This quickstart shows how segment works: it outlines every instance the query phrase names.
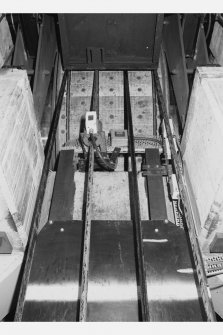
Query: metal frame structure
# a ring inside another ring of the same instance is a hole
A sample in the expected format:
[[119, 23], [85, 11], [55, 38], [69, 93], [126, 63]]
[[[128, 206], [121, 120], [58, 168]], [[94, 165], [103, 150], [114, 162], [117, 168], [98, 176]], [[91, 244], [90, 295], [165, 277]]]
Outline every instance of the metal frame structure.
[[[67, 101], [66, 106], [68, 138], [69, 141], [70, 90], [71, 70], [75, 70], [94, 70], [94, 81], [91, 106], [91, 110], [96, 110], [98, 115], [99, 103], [99, 70], [124, 70], [124, 88], [125, 120], [128, 130], [129, 153], [131, 158], [131, 175], [132, 191], [134, 199], [132, 202], [132, 218], [134, 230], [134, 236], [137, 270], [138, 297], [140, 302], [140, 313], [143, 321], [150, 321], [150, 315], [147, 290], [147, 285], [143, 245], [142, 225], [140, 212], [139, 195], [135, 151], [135, 146], [128, 76], [127, 69], [153, 70], [153, 101], [154, 113], [156, 113], [156, 104], [155, 97], [157, 97], [160, 108], [161, 116], [165, 123], [167, 135], [169, 140], [173, 161], [179, 186], [180, 193], [184, 208], [184, 213], [189, 234], [192, 251], [199, 283], [199, 290], [208, 321], [215, 321], [215, 315], [205, 272], [203, 261], [195, 228], [193, 216], [188, 197], [187, 187], [184, 179], [182, 162], [179, 157], [176, 151], [170, 126], [166, 103], [165, 103], [157, 71], [161, 40], [163, 15], [157, 15], [155, 31], [156, 31], [152, 54], [152, 62], [123, 62], [113, 63], [93, 62], [90, 64], [66, 63], [66, 68], [63, 77], [46, 147], [46, 156], [32, 220], [29, 239], [23, 262], [22, 273], [22, 279], [14, 321], [22, 321], [25, 296], [30, 274], [37, 237], [37, 232], [46, 184], [53, 150], [55, 143], [62, 102], [66, 85], [67, 83]], [[88, 179], [87, 196], [87, 201], [85, 213], [85, 233], [83, 239], [84, 243], [82, 265], [81, 290], [79, 316], [79, 321], [86, 321], [87, 317], [87, 296], [89, 257], [90, 249], [91, 215], [91, 204], [94, 162], [94, 149], [92, 144], [90, 147]], [[158, 219], [164, 219], [166, 213], [164, 208], [164, 217]], [[184, 113], [182, 113], [182, 120], [184, 121]]]
[[40, 218], [44, 194], [49, 170], [50, 163], [55, 142], [57, 129], [59, 120], [62, 103], [64, 93], [67, 79], [67, 71], [65, 71], [63, 77], [56, 105], [49, 135], [46, 147], [46, 155], [39, 187], [34, 211], [31, 224], [29, 237], [26, 251], [24, 257], [22, 268], [21, 270], [23, 274], [22, 281], [19, 293], [17, 306], [14, 321], [21, 321], [23, 311], [25, 295], [31, 267], [33, 255], [34, 253], [37, 235], [37, 231]]
[[[165, 104], [157, 72], [155, 70], [154, 77], [158, 99], [161, 109], [162, 118], [164, 119], [168, 136], [179, 185], [181, 196], [184, 206], [184, 212], [189, 232], [190, 240], [197, 272], [199, 282], [200, 292], [208, 321], [215, 321], [215, 315], [212, 302], [210, 298], [210, 294], [202, 258], [194, 226], [192, 214], [188, 200], [186, 187], [182, 173], [182, 164], [176, 152], [172, 136]], [[132, 183], [134, 195], [134, 200], [132, 209], [135, 235], [135, 248], [137, 260], [138, 290], [142, 321], [148, 321], [150, 320], [145, 269], [142, 240], [142, 231], [140, 214], [139, 199], [134, 143], [131, 109], [128, 80], [128, 73], [125, 71], [124, 76], [125, 102], [126, 114], [128, 123], [129, 137], [129, 144], [132, 166]], [[39, 222], [43, 198], [48, 174], [50, 161], [55, 140], [62, 101], [68, 75], [67, 70], [64, 74], [56, 107], [53, 120], [47, 147], [47, 152], [38, 193], [35, 209], [32, 221], [28, 246], [24, 259], [22, 283], [20, 289], [15, 317], [15, 321], [21, 321], [23, 311], [25, 295], [28, 282], [36, 243], [38, 223]], [[87, 277], [82, 273], [82, 289], [82, 304], [81, 304], [79, 321], [86, 321], [87, 301]], [[89, 242], [84, 250], [88, 250], [88, 256], [83, 263], [87, 269], [86, 265], [89, 259]], [[92, 183], [93, 170], [89, 175], [90, 186]], [[85, 241], [90, 241], [89, 228], [88, 231], [88, 237]], [[89, 219], [88, 214], [85, 219]], [[87, 270], [83, 272], [87, 275]]]
[[[150, 24], [147, 28], [146, 34], [148, 40], [142, 55], [135, 55], [133, 51], [131, 51], [131, 42], [128, 46], [128, 52], [132, 53], [131, 57], [125, 54], [123, 50], [119, 49], [123, 46], [123, 41], [118, 44], [113, 42], [112, 49], [116, 49], [116, 51], [110, 54], [108, 60], [104, 55], [105, 50], [98, 45], [94, 40], [85, 43], [94, 43], [84, 47], [87, 48], [86, 55], [75, 55], [75, 52], [79, 49], [78, 42], [70, 39], [68, 35], [68, 31], [72, 31], [73, 34], [80, 34], [82, 30], [86, 33], [87, 39], [90, 38], [90, 32], [92, 29], [91, 17], [95, 16], [94, 20], [97, 24], [96, 34], [98, 39], [100, 39], [100, 35], [106, 33], [111, 29], [111, 35], [107, 36], [103, 42], [113, 41], [113, 34], [119, 24], [123, 24], [126, 14], [114, 14], [105, 22], [100, 25], [97, 14], [86, 15], [80, 14], [75, 14], [73, 18], [67, 14], [59, 14], [59, 22], [63, 56], [63, 62], [64, 68], [71, 70], [135, 70], [145, 70], [157, 68], [159, 59], [160, 47], [162, 36], [162, 32], [163, 14], [128, 14], [128, 26], [121, 30], [132, 29], [142, 29], [141, 19], [140, 16], [150, 16], [153, 18], [146, 21]], [[131, 39], [135, 44], [138, 43], [139, 34], [132, 33]], [[145, 36], [145, 32], [141, 32], [141, 36]], [[136, 17], [138, 17], [137, 25], [136, 23]], [[154, 34], [155, 38], [149, 36]], [[73, 19], [74, 21], [68, 21]]]

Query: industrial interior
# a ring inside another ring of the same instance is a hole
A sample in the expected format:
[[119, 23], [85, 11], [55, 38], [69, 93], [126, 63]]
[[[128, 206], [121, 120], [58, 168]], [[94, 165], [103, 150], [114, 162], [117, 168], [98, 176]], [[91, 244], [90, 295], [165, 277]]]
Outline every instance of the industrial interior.
[[223, 14], [0, 14], [0, 263], [0, 318], [3, 322], [54, 321], [90, 322], [94, 321], [151, 322], [174, 321], [221, 322], [223, 318], [223, 173], [221, 161], [223, 156]]

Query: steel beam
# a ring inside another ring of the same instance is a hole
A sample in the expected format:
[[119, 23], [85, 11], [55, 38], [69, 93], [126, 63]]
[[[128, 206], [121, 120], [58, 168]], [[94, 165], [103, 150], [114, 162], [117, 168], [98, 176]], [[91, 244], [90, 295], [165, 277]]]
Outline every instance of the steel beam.
[[84, 219], [85, 224], [84, 227], [84, 240], [83, 247], [82, 270], [81, 280], [80, 295], [80, 302], [79, 321], [86, 321], [87, 317], [87, 304], [88, 282], [89, 262], [90, 250], [91, 228], [92, 199], [93, 182], [94, 160], [94, 149], [92, 144], [89, 148], [89, 157], [87, 181], [87, 186], [86, 203]]
[[67, 133], [66, 140], [69, 141], [70, 139], [70, 91], [71, 75], [71, 71], [68, 72], [67, 80], [67, 84], [66, 101], [66, 125]]
[[177, 105], [179, 112], [180, 119], [182, 127], [184, 127], [186, 116], [188, 104], [189, 92], [189, 87], [186, 69], [186, 64], [181, 24], [179, 14], [172, 14], [168, 16], [164, 19], [163, 35], [164, 47], [167, 59], [167, 61], [170, 73]]
[[139, 298], [141, 306], [142, 321], [150, 321], [148, 306], [148, 302], [147, 289], [145, 269], [143, 248], [141, 218], [140, 211], [139, 194], [137, 176], [136, 160], [135, 155], [135, 147], [134, 138], [132, 117], [129, 88], [128, 73], [126, 70], [124, 73], [124, 97], [125, 109], [127, 118], [128, 126], [128, 136], [129, 148], [131, 159], [132, 173], [132, 177], [134, 196], [133, 209], [132, 207], [133, 217], [133, 222], [135, 231], [136, 249], [137, 264], [139, 292]]

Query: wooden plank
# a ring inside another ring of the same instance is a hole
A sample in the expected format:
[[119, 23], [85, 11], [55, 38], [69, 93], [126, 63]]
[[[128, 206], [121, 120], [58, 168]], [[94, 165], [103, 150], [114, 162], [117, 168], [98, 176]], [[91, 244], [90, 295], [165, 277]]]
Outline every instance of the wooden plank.
[[222, 93], [223, 87], [223, 68], [201, 67], [197, 69], [193, 86], [189, 107], [187, 120], [183, 136], [182, 143], [183, 160], [185, 161], [190, 185], [196, 204], [198, 210], [201, 227], [197, 227], [198, 231], [202, 228], [201, 234], [205, 239], [211, 237], [220, 222], [219, 214], [223, 203], [223, 174], [222, 170], [223, 156], [222, 141], [223, 143], [223, 115], [222, 111], [223, 101]]
[[53, 149], [55, 146], [56, 134], [58, 126], [59, 119], [62, 102], [64, 90], [66, 85], [67, 77], [67, 71], [65, 71], [58, 96], [51, 127], [51, 132], [49, 138], [48, 148], [45, 159], [41, 178], [36, 201], [36, 205], [34, 211], [32, 219], [31, 229], [29, 237], [29, 242], [28, 249], [25, 255], [24, 269], [22, 281], [19, 292], [19, 296], [17, 300], [17, 304], [15, 313], [14, 320], [21, 321], [23, 312], [24, 304], [24, 300], [30, 273], [35, 247], [36, 246], [37, 230], [39, 223], [42, 203], [45, 189], [47, 181], [48, 172], [49, 172], [52, 155]]
[[200, 217], [197, 204], [194, 193], [193, 188], [191, 184], [188, 172], [187, 165], [185, 161], [183, 161], [184, 167], [184, 176], [188, 194], [189, 199], [193, 214], [194, 220], [196, 223], [195, 227], [197, 235], [201, 237], [200, 232], [201, 234], [201, 224]]
[[[129, 179], [128, 172], [118, 171], [120, 172], [94, 172], [94, 187], [92, 213], [92, 220], [130, 220], [131, 218], [130, 210], [129, 185]], [[85, 173], [75, 172], [74, 179], [76, 187], [74, 199], [74, 205], [73, 220], [82, 220], [82, 212], [84, 196], [84, 189]], [[144, 181], [144, 177], [138, 175], [138, 183], [139, 187], [141, 216], [143, 220], [148, 220], [148, 205]]]
[[170, 144], [171, 153], [173, 158], [174, 163], [176, 172], [176, 176], [178, 183], [181, 198], [183, 203], [186, 222], [188, 229], [191, 244], [195, 262], [197, 273], [198, 278], [201, 284], [201, 288], [199, 291], [200, 297], [202, 298], [203, 306], [205, 310], [206, 317], [208, 321], [214, 321], [216, 320], [212, 302], [209, 295], [206, 275], [203, 262], [203, 258], [200, 249], [200, 247], [195, 229], [194, 219], [189, 200], [188, 195], [187, 189], [184, 178], [183, 173], [182, 159], [179, 158], [176, 151], [172, 135], [171, 128], [164, 99], [162, 93], [161, 87], [157, 71], [154, 71], [154, 75], [155, 83], [157, 88], [158, 96], [159, 103], [162, 111], [162, 115], [164, 119], [167, 133]]
[[44, 154], [39, 132], [38, 132], [32, 96], [26, 71], [20, 70], [10, 70], [1, 71], [0, 76], [0, 89], [1, 93], [0, 98], [0, 143], [0, 185], [1, 191], [5, 198], [7, 205], [15, 223], [19, 234], [25, 247], [27, 240], [36, 197], [41, 176], [44, 159]]

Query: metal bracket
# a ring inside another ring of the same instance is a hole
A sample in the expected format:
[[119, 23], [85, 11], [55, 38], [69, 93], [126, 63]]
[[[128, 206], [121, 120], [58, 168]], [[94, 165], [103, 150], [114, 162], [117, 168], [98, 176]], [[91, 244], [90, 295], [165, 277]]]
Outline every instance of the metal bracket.
[[142, 168], [146, 170], [142, 175], [146, 177], [146, 181], [148, 196], [148, 201], [150, 220], [163, 220], [167, 219], [167, 215], [165, 198], [163, 182], [163, 176], [164, 171], [166, 174], [165, 167], [160, 165], [160, 155], [158, 149], [153, 149], [147, 148], [145, 151], [145, 164], [142, 165]]
[[[105, 132], [103, 131], [101, 131], [96, 134], [94, 134], [95, 139], [97, 147], [99, 145], [102, 152], [107, 152], [107, 148], [106, 141]], [[85, 131], [84, 133], [80, 133], [80, 136], [83, 143], [86, 147], [89, 147], [91, 143], [89, 133], [88, 135]]]
[[172, 174], [172, 167], [171, 165], [161, 166], [158, 165], [154, 166], [143, 164], [142, 167], [143, 173], [142, 171], [142, 176], [157, 176], [155, 175], [162, 176], [167, 176], [168, 174]]
[[85, 50], [87, 50], [87, 63], [90, 65], [96, 65], [104, 63], [104, 48], [89, 47]]

